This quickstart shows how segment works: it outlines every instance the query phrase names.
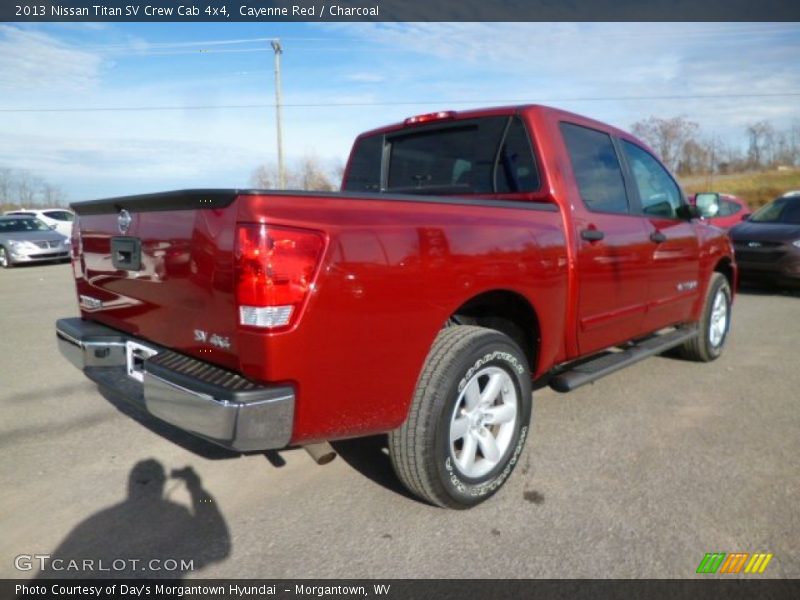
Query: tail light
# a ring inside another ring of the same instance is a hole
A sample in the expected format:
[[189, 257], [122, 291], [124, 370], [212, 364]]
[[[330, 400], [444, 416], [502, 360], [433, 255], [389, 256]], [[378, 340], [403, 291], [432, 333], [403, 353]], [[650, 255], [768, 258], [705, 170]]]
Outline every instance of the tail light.
[[236, 297], [241, 325], [273, 330], [289, 327], [295, 320], [311, 287], [324, 245], [323, 235], [318, 232], [280, 227], [263, 224], [239, 224], [237, 229], [236, 258]]
[[73, 221], [70, 238], [71, 254], [72, 258], [78, 258], [83, 254], [82, 241], [80, 226], [79, 217], [76, 215]]

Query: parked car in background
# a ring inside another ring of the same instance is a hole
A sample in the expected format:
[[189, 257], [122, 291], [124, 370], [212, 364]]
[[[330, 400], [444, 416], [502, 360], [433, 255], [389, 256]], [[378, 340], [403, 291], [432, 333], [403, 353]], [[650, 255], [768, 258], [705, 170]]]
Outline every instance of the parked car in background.
[[[688, 199], [689, 203], [697, 206], [702, 217], [706, 219], [712, 224], [723, 229], [729, 229], [749, 217], [751, 211], [744, 200], [733, 195], [720, 193], [689, 194]], [[701, 200], [698, 202], [698, 195]]]
[[74, 213], [70, 210], [62, 208], [46, 208], [44, 209], [23, 209], [11, 211], [7, 211], [4, 215], [13, 216], [24, 216], [35, 217], [68, 238], [71, 236], [72, 224], [75, 217]]
[[40, 220], [34, 217], [13, 215], [0, 217], [0, 267], [10, 268], [18, 264], [57, 260], [68, 260], [70, 256], [70, 240]]
[[742, 278], [784, 285], [800, 286], [800, 191], [794, 191], [783, 195], [752, 214], [747, 221], [736, 226], [730, 232], [734, 244], [736, 260], [740, 268]]

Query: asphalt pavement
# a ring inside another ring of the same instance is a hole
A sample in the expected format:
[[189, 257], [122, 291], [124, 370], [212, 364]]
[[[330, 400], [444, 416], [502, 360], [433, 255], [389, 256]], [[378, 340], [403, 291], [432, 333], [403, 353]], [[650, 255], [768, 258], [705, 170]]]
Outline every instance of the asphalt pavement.
[[450, 511], [429, 506], [407, 496], [394, 476], [381, 437], [335, 444], [341, 456], [328, 466], [316, 466], [302, 449], [243, 456], [230, 454], [128, 408], [124, 402], [101, 392], [57, 352], [53, 321], [78, 314], [69, 265], [46, 265], [0, 271], [0, 578], [39, 576], [35, 554], [63, 559], [61, 577], [92, 574], [70, 569], [69, 559], [93, 560], [111, 571], [94, 575], [115, 575], [111, 561], [124, 555], [144, 562], [124, 567], [144, 576], [307, 578], [364, 578], [693, 577], [706, 552], [768, 552], [774, 555], [762, 577], [800, 578], [800, 294], [750, 290], [737, 296], [732, 333], [725, 354], [711, 365], [665, 357], [652, 358], [565, 396], [546, 389], [535, 391], [532, 432], [518, 468], [505, 487], [491, 500], [470, 511]]

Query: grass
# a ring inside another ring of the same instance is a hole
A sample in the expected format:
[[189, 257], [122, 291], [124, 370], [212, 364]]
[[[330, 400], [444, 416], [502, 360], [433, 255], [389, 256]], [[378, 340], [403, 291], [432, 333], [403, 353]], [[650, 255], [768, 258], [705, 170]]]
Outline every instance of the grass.
[[680, 178], [685, 193], [710, 192], [716, 192], [732, 194], [745, 200], [752, 209], [762, 206], [777, 197], [790, 190], [800, 190], [800, 169], [739, 173], [726, 175], [704, 175]]

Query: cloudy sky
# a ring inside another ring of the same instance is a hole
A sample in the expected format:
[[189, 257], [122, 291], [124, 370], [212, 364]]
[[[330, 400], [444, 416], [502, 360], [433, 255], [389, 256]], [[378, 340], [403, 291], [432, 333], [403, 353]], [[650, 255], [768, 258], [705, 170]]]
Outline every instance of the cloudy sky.
[[780, 130], [800, 121], [800, 25], [788, 23], [583, 23], [468, 23], [234, 24], [0, 24], [0, 166], [25, 169], [63, 187], [71, 200], [189, 187], [246, 187], [253, 168], [276, 157], [272, 52], [266, 38], [280, 37], [283, 47], [284, 140], [289, 159], [312, 153], [325, 160], [344, 160], [356, 133], [422, 112], [537, 101], [577, 112], [626, 128], [641, 118], [683, 116], [700, 123], [702, 132], [732, 144], [743, 144], [746, 124], [767, 119]]

